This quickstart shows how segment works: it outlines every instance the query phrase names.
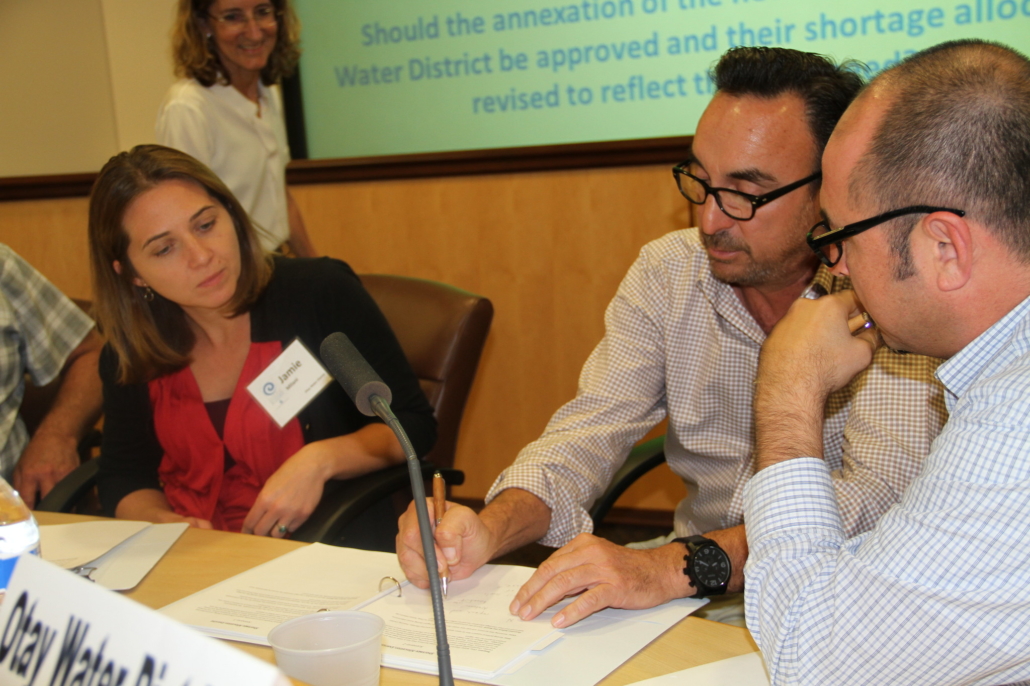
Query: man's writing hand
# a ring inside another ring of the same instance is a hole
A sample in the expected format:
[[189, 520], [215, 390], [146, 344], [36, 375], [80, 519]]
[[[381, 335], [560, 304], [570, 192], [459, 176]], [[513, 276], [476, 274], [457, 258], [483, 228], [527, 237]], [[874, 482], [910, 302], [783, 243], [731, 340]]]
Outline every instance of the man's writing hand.
[[[494, 549], [491, 533], [476, 513], [467, 507], [447, 501], [445, 514], [434, 532], [437, 559], [441, 564], [446, 561], [449, 571], [449, 577], [452, 581], [467, 578], [476, 570], [491, 559]], [[408, 580], [417, 587], [424, 589], [429, 588], [429, 582], [414, 502], [400, 518], [397, 540], [398, 559]], [[427, 500], [431, 520], [433, 511], [432, 499]]]

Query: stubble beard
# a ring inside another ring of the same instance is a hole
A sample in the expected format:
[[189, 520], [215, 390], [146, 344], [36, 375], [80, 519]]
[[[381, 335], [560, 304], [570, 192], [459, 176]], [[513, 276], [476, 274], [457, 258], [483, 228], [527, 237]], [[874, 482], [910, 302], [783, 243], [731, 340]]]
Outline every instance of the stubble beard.
[[718, 261], [708, 255], [710, 270], [714, 278], [729, 285], [740, 287], [756, 287], [789, 280], [797, 272], [799, 264], [803, 262], [806, 252], [810, 252], [804, 241], [788, 246], [772, 259], [756, 261], [748, 244], [732, 237], [724, 230], [714, 234], [699, 233], [704, 247], [727, 251], [738, 251], [747, 256], [747, 262], [743, 265], [736, 265]]

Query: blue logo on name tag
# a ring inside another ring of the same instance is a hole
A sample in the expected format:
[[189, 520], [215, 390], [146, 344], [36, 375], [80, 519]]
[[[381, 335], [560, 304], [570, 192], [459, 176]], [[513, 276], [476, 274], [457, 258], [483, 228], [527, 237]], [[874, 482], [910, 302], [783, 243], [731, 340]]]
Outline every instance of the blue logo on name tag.
[[265, 395], [272, 395], [275, 391], [275, 384], [272, 382], [267, 382], [263, 387], [263, 391]]

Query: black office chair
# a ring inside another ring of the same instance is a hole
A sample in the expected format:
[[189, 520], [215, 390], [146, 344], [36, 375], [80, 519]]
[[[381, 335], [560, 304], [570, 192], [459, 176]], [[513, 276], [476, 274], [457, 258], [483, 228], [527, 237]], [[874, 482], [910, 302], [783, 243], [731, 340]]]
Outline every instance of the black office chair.
[[[436, 444], [422, 463], [422, 475], [426, 480], [438, 469], [450, 487], [464, 483], [464, 473], [453, 468], [460, 424], [493, 316], [493, 307], [488, 299], [438, 282], [391, 275], [361, 275], [362, 282], [388, 320], [434, 411], [438, 424]], [[409, 478], [406, 465], [402, 464], [355, 479], [327, 483], [326, 492], [312, 516], [290, 537], [295, 540], [335, 543], [340, 542], [340, 535], [360, 514], [389, 496], [393, 501], [393, 516], [389, 522], [392, 532], [396, 533], [396, 518], [411, 499]], [[385, 540], [390, 534], [382, 532], [378, 537]], [[383, 523], [370, 521], [370, 527]]]
[[[458, 433], [463, 413], [493, 316], [493, 307], [488, 299], [439, 282], [389, 275], [361, 275], [362, 282], [384, 313], [432, 406], [438, 423], [437, 442], [420, 466], [426, 480], [439, 469], [450, 487], [464, 483], [464, 473], [453, 468]], [[365, 516], [370, 526], [381, 524], [382, 517], [389, 513], [395, 531], [396, 517], [411, 498], [407, 466], [403, 464], [354, 478], [327, 483], [322, 499], [309, 519], [290, 536], [293, 540], [351, 544], [342, 534], [346, 529], [361, 529], [359, 517]], [[69, 512], [95, 484], [99, 461], [91, 459], [59, 483], [37, 506], [40, 511]], [[392, 536], [380, 533], [370, 548], [392, 549]]]

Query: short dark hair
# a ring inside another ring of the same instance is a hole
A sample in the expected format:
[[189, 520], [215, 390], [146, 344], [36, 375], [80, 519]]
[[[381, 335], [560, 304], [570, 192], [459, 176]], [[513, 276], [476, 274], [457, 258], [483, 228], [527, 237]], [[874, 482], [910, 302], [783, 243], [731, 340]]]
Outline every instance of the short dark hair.
[[[1030, 262], [1030, 60], [1020, 52], [999, 43], [971, 39], [946, 42], [917, 53], [877, 77], [872, 84], [889, 89], [889, 103], [867, 152], [852, 174], [850, 193], [870, 192], [873, 202], [888, 209], [914, 204], [933, 204], [964, 209], [967, 218], [983, 223], [1023, 261]], [[918, 219], [888, 224], [888, 240], [897, 259], [896, 274], [900, 279], [912, 273], [908, 238]]]
[[773, 98], [785, 93], [794, 93], [803, 100], [810, 130], [816, 143], [816, 167], [831, 134], [839, 119], [863, 86], [863, 78], [856, 72], [863, 68], [859, 62], [847, 61], [838, 65], [831, 59], [822, 55], [777, 47], [745, 47], [732, 48], [724, 54], [710, 72], [710, 76], [717, 90], [735, 96], [749, 95], [764, 98]]
[[[230, 85], [230, 77], [213, 46], [211, 38], [204, 35], [200, 23], [210, 21], [208, 14], [214, 0], [179, 0], [173, 33], [172, 50], [176, 76], [195, 79], [205, 87], [209, 87], [219, 82]], [[289, 0], [271, 0], [278, 18], [276, 44], [261, 74], [261, 80], [267, 87], [293, 74], [300, 56], [299, 42], [300, 24]]]
[[[133, 285], [135, 271], [127, 254], [129, 239], [123, 225], [123, 218], [130, 204], [142, 194], [165, 181], [178, 180], [194, 183], [225, 208], [232, 220], [240, 249], [241, 269], [235, 292], [228, 306], [235, 316], [250, 310], [271, 278], [273, 261], [262, 249], [246, 212], [221, 180], [203, 164], [181, 151], [157, 145], [139, 145], [110, 159], [102, 169], [92, 189], [89, 206], [88, 235], [94, 299], [93, 311], [99, 328], [119, 357], [119, 383], [142, 383], [188, 365], [195, 338], [179, 305], [156, 294], [147, 302], [142, 291]], [[116, 260], [121, 266], [120, 273], [112, 267]]]

